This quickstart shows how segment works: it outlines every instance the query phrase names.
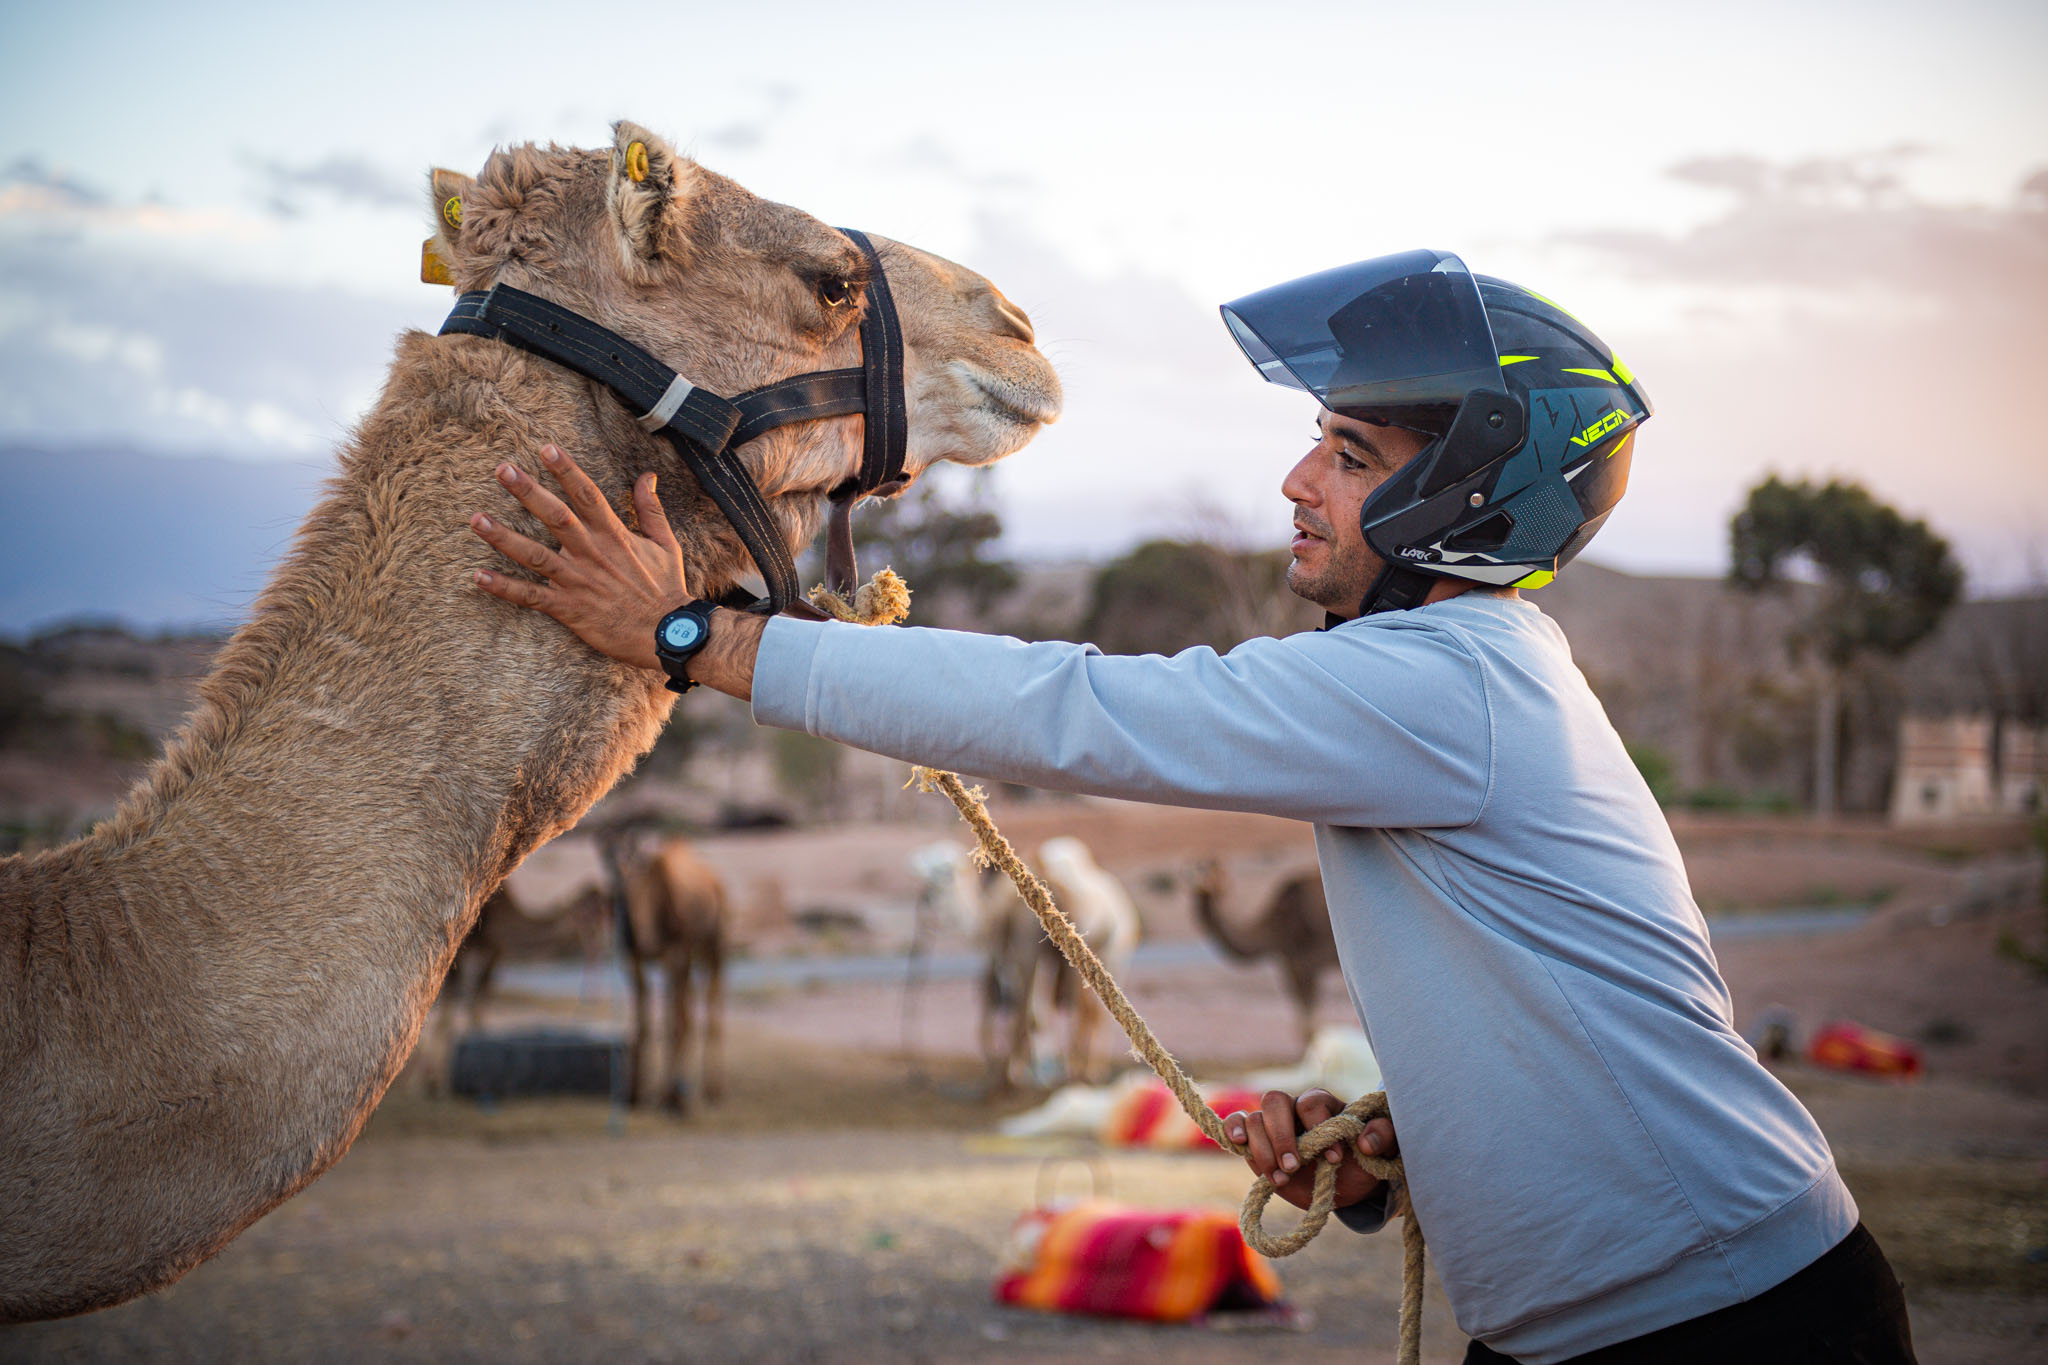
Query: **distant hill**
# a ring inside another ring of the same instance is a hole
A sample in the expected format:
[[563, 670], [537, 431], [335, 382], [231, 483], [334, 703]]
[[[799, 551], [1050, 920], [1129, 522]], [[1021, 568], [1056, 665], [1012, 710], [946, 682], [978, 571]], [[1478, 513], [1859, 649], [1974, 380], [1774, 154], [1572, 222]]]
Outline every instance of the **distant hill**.
[[115, 622], [146, 632], [236, 624], [310, 506], [332, 462], [329, 455], [266, 462], [164, 455], [119, 448], [52, 448], [0, 447], [0, 476], [7, 490], [0, 502], [0, 636], [23, 637], [72, 620]]

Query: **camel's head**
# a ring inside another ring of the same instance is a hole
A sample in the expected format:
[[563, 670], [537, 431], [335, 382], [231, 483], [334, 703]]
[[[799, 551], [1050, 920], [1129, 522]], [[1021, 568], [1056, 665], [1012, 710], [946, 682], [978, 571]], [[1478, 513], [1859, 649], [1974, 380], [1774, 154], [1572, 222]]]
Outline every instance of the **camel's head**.
[[[475, 180], [445, 170], [433, 173], [434, 251], [460, 291], [502, 283], [541, 294], [623, 334], [699, 385], [727, 396], [811, 371], [859, 367], [867, 265], [847, 237], [800, 210], [767, 201], [675, 152], [647, 129], [622, 121], [605, 151], [526, 145], [495, 152]], [[906, 472], [913, 476], [941, 460], [979, 466], [1013, 453], [1059, 413], [1062, 391], [1051, 365], [1034, 347], [1029, 319], [982, 276], [941, 258], [873, 235], [904, 327], [909, 428]], [[757, 439], [743, 453], [765, 495], [814, 501], [858, 470], [862, 419], [854, 414], [781, 427]], [[650, 437], [647, 459], [660, 459]]]

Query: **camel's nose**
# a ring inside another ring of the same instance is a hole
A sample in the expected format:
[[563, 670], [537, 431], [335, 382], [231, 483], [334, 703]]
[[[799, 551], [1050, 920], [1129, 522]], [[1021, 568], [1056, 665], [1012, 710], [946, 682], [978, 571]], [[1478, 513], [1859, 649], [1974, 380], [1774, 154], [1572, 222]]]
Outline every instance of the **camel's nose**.
[[1019, 307], [1010, 301], [991, 286], [989, 296], [997, 321], [998, 330], [1003, 330], [1028, 344], [1035, 342], [1035, 334], [1028, 315]]

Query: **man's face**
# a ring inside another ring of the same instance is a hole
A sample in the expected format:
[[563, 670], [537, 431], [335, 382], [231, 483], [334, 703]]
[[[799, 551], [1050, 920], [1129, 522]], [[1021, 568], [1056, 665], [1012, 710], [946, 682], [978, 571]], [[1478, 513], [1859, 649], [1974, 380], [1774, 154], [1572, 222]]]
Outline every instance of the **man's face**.
[[1317, 443], [1286, 476], [1280, 490], [1294, 505], [1295, 536], [1286, 581], [1295, 594], [1346, 620], [1356, 615], [1364, 595], [1383, 567], [1383, 560], [1366, 546], [1360, 524], [1360, 509], [1371, 493], [1427, 445], [1429, 437], [1400, 428], [1374, 426], [1321, 409], [1317, 417]]

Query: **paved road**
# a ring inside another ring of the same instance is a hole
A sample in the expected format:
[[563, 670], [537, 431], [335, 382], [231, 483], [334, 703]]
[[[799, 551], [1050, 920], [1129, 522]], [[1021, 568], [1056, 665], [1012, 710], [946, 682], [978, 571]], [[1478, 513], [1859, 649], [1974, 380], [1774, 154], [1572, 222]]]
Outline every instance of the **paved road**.
[[[727, 963], [726, 980], [729, 989], [904, 981], [908, 968], [901, 953], [859, 956], [744, 958]], [[1709, 920], [1711, 936], [1720, 942], [1834, 933], [1856, 928], [1874, 913], [1870, 907], [1820, 907], [1715, 917]], [[499, 973], [500, 988], [555, 998], [594, 1000], [621, 998], [627, 989], [624, 970], [614, 962], [585, 967], [574, 964], [508, 964]], [[1226, 965], [1231, 961], [1206, 939], [1185, 942], [1141, 945], [1135, 952], [1132, 971], [1169, 970]], [[921, 971], [926, 980], [972, 979], [982, 971], [982, 956], [970, 951], [947, 951], [924, 956]]]

